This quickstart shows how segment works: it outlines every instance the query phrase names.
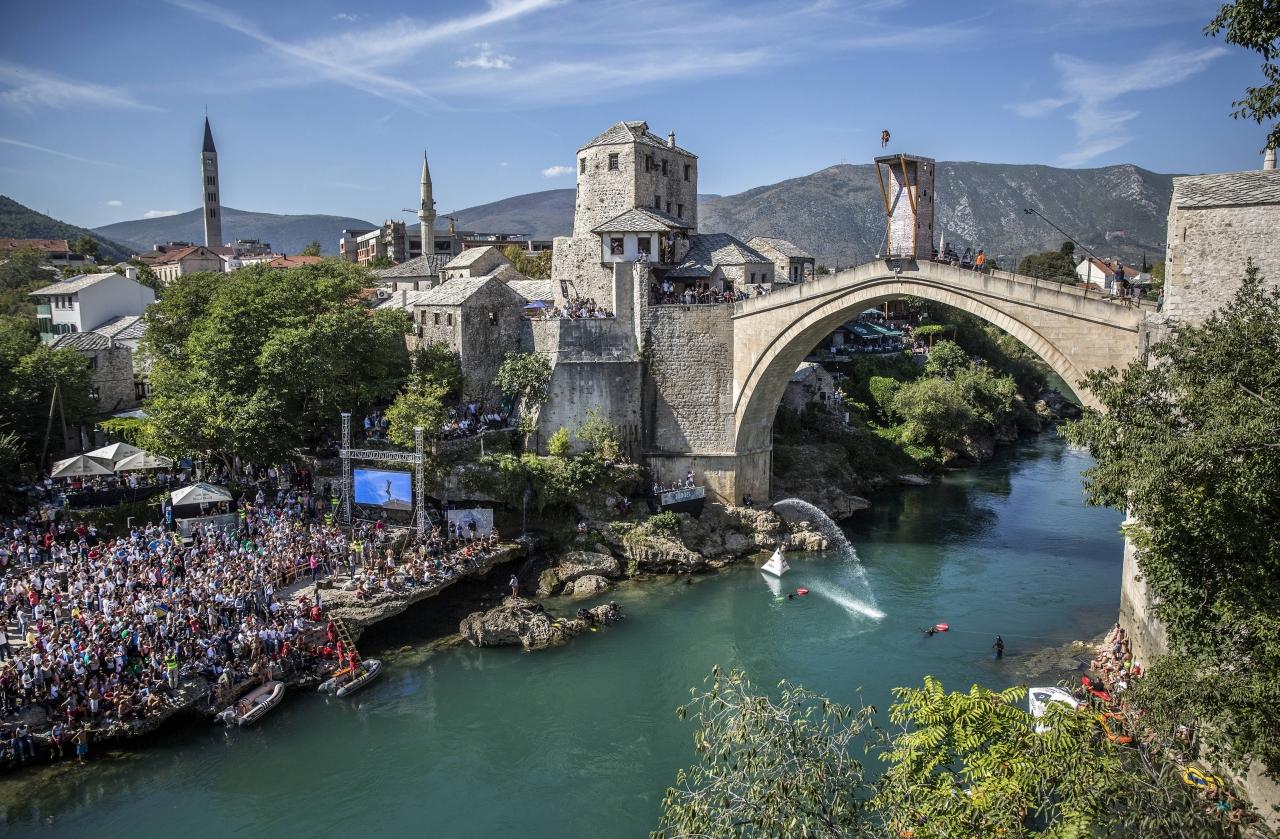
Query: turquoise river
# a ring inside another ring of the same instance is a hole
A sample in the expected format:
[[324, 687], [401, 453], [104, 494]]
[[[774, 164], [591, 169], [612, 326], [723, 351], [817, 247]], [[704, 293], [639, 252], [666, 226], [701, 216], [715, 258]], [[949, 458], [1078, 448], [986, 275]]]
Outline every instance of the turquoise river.
[[[365, 692], [344, 701], [297, 694], [255, 728], [236, 732], [187, 727], [137, 751], [79, 767], [65, 765], [0, 779], [5, 836], [126, 837], [410, 836], [640, 837], [656, 824], [663, 790], [692, 758], [691, 728], [672, 713], [715, 664], [745, 668], [759, 686], [789, 679], [851, 703], [857, 695], [885, 710], [892, 688], [935, 673], [950, 690], [976, 683], [995, 688], [1037, 680], [1064, 655], [1044, 651], [1101, 634], [1115, 619], [1123, 554], [1117, 513], [1083, 505], [1080, 475], [1090, 459], [1048, 434], [1025, 440], [985, 466], [952, 474], [932, 486], [885, 493], [847, 527], [882, 618], [875, 619], [854, 608], [864, 589], [856, 565], [837, 554], [793, 556], [785, 588], [809, 587], [810, 596], [777, 602], [761, 574], [749, 565], [695, 578], [625, 584], [611, 595], [625, 607], [626, 621], [555, 650], [529, 654], [509, 649], [411, 647], [391, 655], [388, 673]], [[995, 662], [989, 649], [997, 632], [1007, 640], [1006, 658]], [[919, 627], [948, 622], [952, 631], [926, 639]]]

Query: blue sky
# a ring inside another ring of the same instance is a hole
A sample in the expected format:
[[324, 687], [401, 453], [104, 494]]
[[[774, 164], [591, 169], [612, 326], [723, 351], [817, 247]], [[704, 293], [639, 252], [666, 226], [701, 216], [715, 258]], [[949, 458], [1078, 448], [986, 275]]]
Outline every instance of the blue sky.
[[1229, 118], [1230, 103], [1260, 78], [1259, 57], [1201, 34], [1218, 3], [1183, 0], [1002, 0], [980, 3], [909, 0], [595, 0], [448, 0], [444, 2], [246, 2], [242, 0], [51, 1], [10, 5], [0, 37], [0, 192], [64, 220], [88, 226], [194, 208], [200, 199], [198, 154], [206, 105], [219, 149], [224, 203], [241, 209], [290, 213], [326, 212], [380, 221], [416, 204], [420, 153], [428, 148], [440, 212], [532, 191], [571, 186], [575, 148], [618, 119], [645, 119], [661, 135], [674, 128], [681, 144], [700, 155], [700, 190], [728, 194], [845, 162], [865, 162], [878, 153], [881, 128], [892, 130], [895, 149], [951, 160], [1090, 166], [1129, 162], [1161, 172], [1228, 171], [1260, 166], [1261, 127]]

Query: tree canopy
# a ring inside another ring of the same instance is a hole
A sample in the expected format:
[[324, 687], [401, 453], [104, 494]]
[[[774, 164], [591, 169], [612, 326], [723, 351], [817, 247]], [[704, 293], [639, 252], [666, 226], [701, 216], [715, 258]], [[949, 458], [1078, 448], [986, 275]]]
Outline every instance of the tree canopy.
[[[1280, 118], [1280, 64], [1276, 60], [1280, 55], [1280, 12], [1274, 0], [1236, 0], [1222, 6], [1205, 30], [1207, 35], [1216, 36], [1224, 32], [1226, 41], [1259, 54], [1263, 60], [1262, 71], [1264, 85], [1247, 87], [1244, 99], [1233, 102], [1233, 117], [1251, 119], [1261, 126], [1265, 121]], [[1264, 147], [1280, 149], [1280, 120], [1269, 129]]]
[[518, 245], [507, 245], [503, 250], [503, 254], [521, 274], [533, 279], [549, 279], [551, 275], [552, 252], [548, 250], [532, 252]]
[[464, 383], [460, 359], [444, 342], [433, 342], [414, 351], [412, 355], [412, 369], [403, 391], [397, 395], [387, 414], [389, 424], [388, 437], [394, 444], [410, 449], [415, 443], [413, 428], [421, 426], [428, 438], [438, 436], [445, 420], [447, 408], [459, 398]]
[[[1137, 563], [1155, 598], [1155, 614], [1166, 626], [1173, 655], [1150, 666], [1137, 688], [1149, 692], [1148, 706], [1170, 709], [1169, 726], [1200, 718], [1206, 743], [1215, 755], [1232, 757], [1238, 766], [1255, 757], [1274, 772], [1280, 767], [1280, 610], [1280, 531], [1280, 352], [1280, 291], [1264, 289], [1258, 271], [1249, 264], [1244, 285], [1231, 303], [1199, 325], [1175, 327], [1171, 338], [1150, 349], [1151, 363], [1138, 359], [1123, 369], [1092, 372], [1085, 380], [1106, 412], [1090, 412], [1064, 428], [1069, 441], [1088, 446], [1097, 463], [1083, 475], [1089, 502], [1129, 510], [1136, 522], [1127, 529], [1137, 549]], [[1162, 686], [1172, 692], [1163, 700], [1155, 694]]]
[[296, 449], [316, 446], [330, 435], [342, 410], [359, 411], [389, 400], [405, 380], [410, 364], [403, 337], [411, 325], [402, 311], [370, 311], [356, 295], [370, 280], [363, 268], [336, 261], [282, 270], [251, 266], [229, 274], [193, 274], [178, 278], [148, 312], [142, 350], [152, 361], [152, 397], [148, 403], [153, 447], [170, 454], [207, 453], [224, 458], [239, 456], [263, 463], [287, 459]]

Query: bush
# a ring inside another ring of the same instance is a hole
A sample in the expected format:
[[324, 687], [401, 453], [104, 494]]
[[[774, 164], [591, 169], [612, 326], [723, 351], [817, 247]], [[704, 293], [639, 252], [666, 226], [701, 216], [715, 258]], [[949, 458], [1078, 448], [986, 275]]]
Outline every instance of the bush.
[[950, 378], [970, 366], [970, 360], [968, 355], [962, 347], [953, 341], [944, 339], [936, 342], [929, 353], [925, 371], [928, 375]]
[[571, 450], [571, 442], [568, 430], [562, 426], [557, 431], [552, 434], [547, 443], [547, 448], [549, 455], [559, 458], [567, 458]]
[[665, 511], [650, 516], [647, 522], [648, 527], [654, 531], [668, 534], [673, 536], [679, 534], [681, 522], [679, 517], [675, 512], [669, 511]]
[[885, 422], [889, 421], [892, 409], [893, 400], [895, 395], [902, 385], [902, 381], [884, 376], [872, 376], [868, 383], [868, 390], [876, 407], [878, 418]]

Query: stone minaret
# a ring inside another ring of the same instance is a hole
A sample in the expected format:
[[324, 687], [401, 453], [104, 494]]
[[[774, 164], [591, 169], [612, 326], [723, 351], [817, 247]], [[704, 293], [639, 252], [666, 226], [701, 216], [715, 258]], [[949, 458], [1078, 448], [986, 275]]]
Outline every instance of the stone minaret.
[[425, 149], [424, 152], [420, 190], [420, 206], [418, 212], [421, 230], [422, 254], [429, 255], [434, 253], [434, 224], [436, 216], [432, 194], [432, 183]]
[[202, 171], [203, 219], [204, 223], [205, 243], [207, 247], [222, 246], [222, 241], [217, 153], [208, 119], [206, 115], [204, 126], [204, 135], [201, 155]]

